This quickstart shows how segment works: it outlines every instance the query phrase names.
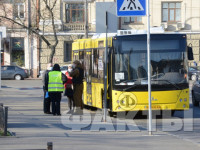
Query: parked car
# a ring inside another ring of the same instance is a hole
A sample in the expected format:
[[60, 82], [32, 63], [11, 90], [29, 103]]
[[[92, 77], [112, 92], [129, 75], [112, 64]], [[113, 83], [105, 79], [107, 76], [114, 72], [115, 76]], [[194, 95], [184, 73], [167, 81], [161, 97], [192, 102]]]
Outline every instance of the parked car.
[[65, 66], [61, 66], [60, 68], [62, 73], [65, 74], [67, 72], [68, 68], [68, 66], [66, 64]]
[[[60, 68], [62, 73], [65, 74], [67, 72], [68, 68], [68, 66], [66, 64], [65, 66], [61, 66]], [[39, 77], [42, 78], [43, 76], [43, 74], [45, 70], [41, 70], [40, 73]]]
[[193, 106], [199, 106], [200, 100], [200, 78], [198, 78], [197, 81], [196, 80], [193, 84], [191, 94], [192, 92], [192, 100]]
[[24, 69], [17, 66], [1, 66], [1, 78], [4, 79], [8, 79], [23, 80], [24, 78], [28, 78], [28, 71]]
[[189, 67], [188, 73], [189, 79], [190, 79], [194, 81], [196, 81], [197, 77], [200, 76], [200, 68], [198, 67]]

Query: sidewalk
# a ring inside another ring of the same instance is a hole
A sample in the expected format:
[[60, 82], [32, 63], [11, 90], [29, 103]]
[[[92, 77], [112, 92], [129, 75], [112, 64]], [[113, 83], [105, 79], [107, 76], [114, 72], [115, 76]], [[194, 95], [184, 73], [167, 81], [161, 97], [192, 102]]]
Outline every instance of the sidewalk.
[[30, 77], [25, 79], [26, 80], [42, 80], [42, 78], [41, 77], [37, 78], [34, 78]]
[[[58, 116], [46, 115], [42, 113], [43, 102], [42, 104], [43, 96], [42, 89], [32, 88], [28, 85], [32, 85], [32, 87], [41, 87], [41, 81], [37, 80], [32, 81], [26, 80], [21, 82], [17, 82], [12, 85], [14, 81], [3, 81], [4, 88], [0, 89], [0, 103], [4, 103], [5, 106], [9, 106], [9, 118], [8, 122], [9, 128], [8, 130], [14, 133], [16, 137], [0, 137], [0, 150], [13, 149], [46, 149], [46, 142], [53, 142], [53, 146], [55, 150], [65, 150], [69, 149], [82, 150], [103, 150], [109, 150], [113, 149], [118, 150], [124, 149], [129, 150], [139, 150], [143, 149], [154, 150], [158, 150], [179, 149], [186, 150], [190, 149], [197, 150], [200, 148], [191, 142], [184, 140], [178, 138], [174, 136], [171, 136], [163, 132], [155, 132], [153, 136], [148, 136], [148, 133], [145, 127], [141, 126], [139, 128], [140, 131], [135, 132], [127, 131], [122, 132], [111, 130], [110, 132], [106, 131], [95, 131], [94, 129], [98, 129], [98, 128], [101, 123], [95, 122], [96, 124], [93, 126], [93, 131], [91, 131], [91, 126], [86, 128], [82, 131], [77, 132], [73, 131], [62, 124], [63, 120], [63, 116]], [[64, 97], [61, 104], [62, 108], [61, 107], [62, 112], [67, 110], [67, 99]], [[95, 113], [88, 110], [83, 110], [86, 117], [86, 122], [91, 119], [89, 118], [91, 112], [94, 117]], [[107, 125], [110, 130], [112, 127], [112, 123], [108, 121]], [[20, 90], [25, 89], [27, 90]]]

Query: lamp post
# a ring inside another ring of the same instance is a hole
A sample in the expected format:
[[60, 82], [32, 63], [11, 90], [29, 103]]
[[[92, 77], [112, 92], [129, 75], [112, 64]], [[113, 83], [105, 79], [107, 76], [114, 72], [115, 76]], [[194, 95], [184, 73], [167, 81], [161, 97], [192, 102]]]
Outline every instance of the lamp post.
[[148, 95], [149, 109], [148, 113], [149, 119], [149, 124], [148, 128], [149, 132], [149, 135], [152, 135], [152, 116], [151, 101], [151, 60], [150, 45], [150, 0], [147, 0], [147, 55], [148, 71]]
[[[0, 68], [2, 64], [1, 63], [1, 54], [2, 46], [1, 48], [2, 44], [1, 46], [2, 42], [1, 44], [2, 40], [2, 32], [0, 32]], [[1, 67], [0, 69], [0, 90], [1, 88]]]
[[88, 4], [87, 0], [85, 0], [85, 38], [88, 38]]

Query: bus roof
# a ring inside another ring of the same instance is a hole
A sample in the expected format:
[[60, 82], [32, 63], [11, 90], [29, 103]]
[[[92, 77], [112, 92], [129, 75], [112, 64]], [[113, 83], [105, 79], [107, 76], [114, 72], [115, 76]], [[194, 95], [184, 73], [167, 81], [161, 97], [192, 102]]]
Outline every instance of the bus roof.
[[[106, 47], [106, 38], [100, 38], [96, 39], [81, 39], [75, 40], [72, 44], [72, 50], [76, 51], [77, 50], [83, 50], [95, 48], [101, 48]], [[108, 43], [108, 47], [111, 47], [112, 45], [112, 37], [108, 37], [107, 39]]]
[[[180, 39], [184, 39], [182, 38], [186, 39], [186, 34], [179, 34], [181, 33], [177, 34], [167, 33], [163, 34], [159, 33], [156, 34], [156, 33], [152, 34], [151, 35], [151, 40], [163, 40], [172, 39], [170, 40], [175, 39], [173, 40]], [[115, 41], [116, 39], [120, 40], [118, 39], [125, 40], [147, 40], [147, 34], [134, 34], [136, 35], [132, 34], [134, 35], [130, 35], [116, 36], [114, 37]]]

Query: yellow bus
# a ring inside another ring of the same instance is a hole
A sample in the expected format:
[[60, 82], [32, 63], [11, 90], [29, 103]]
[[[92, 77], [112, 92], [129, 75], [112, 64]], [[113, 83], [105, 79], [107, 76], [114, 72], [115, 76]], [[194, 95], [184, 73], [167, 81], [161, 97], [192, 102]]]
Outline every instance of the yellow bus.
[[[137, 35], [133, 35], [115, 36], [107, 38], [108, 48], [107, 77], [108, 77], [107, 84], [107, 107], [110, 112], [137, 111], [141, 111], [148, 110], [148, 100], [147, 57], [147, 53], [146, 34], [139, 34]], [[188, 58], [186, 36], [185, 34], [151, 34], [151, 65], [152, 99], [152, 110], [185, 110], [189, 109], [189, 87], [187, 73], [188, 68], [187, 66]], [[104, 70], [105, 66], [104, 57], [104, 53], [106, 45], [106, 38], [100, 38], [98, 39], [83, 39], [77, 40], [72, 43], [72, 60], [80, 60], [84, 67], [84, 92], [83, 101], [84, 105], [102, 109], [103, 107], [104, 79]]]

